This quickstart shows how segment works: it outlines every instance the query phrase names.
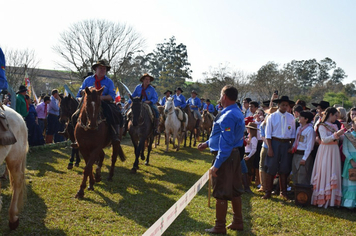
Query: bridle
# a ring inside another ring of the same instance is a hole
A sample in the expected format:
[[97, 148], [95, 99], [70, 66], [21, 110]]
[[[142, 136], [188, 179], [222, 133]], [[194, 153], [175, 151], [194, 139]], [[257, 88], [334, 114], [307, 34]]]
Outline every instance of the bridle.
[[85, 114], [87, 118], [86, 121], [86, 123], [84, 124], [81, 119], [81, 116], [78, 117], [78, 123], [82, 129], [83, 128], [85, 131], [90, 130], [98, 130], [99, 125], [103, 122], [106, 121], [106, 118], [102, 118], [102, 107], [100, 106], [98, 119], [97, 124], [97, 125], [93, 127], [89, 127], [89, 115], [87, 110], [85, 106], [82, 107], [85, 109]]

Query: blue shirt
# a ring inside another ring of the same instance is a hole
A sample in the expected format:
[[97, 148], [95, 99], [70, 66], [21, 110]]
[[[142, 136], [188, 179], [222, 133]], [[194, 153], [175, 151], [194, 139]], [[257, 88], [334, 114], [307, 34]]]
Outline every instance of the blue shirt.
[[[114, 84], [112, 80], [106, 76], [100, 82], [101, 86], [104, 87], [103, 93], [102, 94], [103, 96], [108, 95], [112, 96], [112, 100], [115, 100], [115, 96], [116, 94]], [[80, 92], [87, 87], [95, 87], [95, 75], [94, 75], [87, 77], [83, 82], [83, 83], [79, 89], [78, 93], [77, 94], [77, 98], [81, 97], [81, 96]]]
[[48, 105], [48, 113], [54, 115], [59, 116], [60, 112], [59, 111], [60, 107], [59, 109], [59, 101], [53, 97], [53, 94], [50, 98], [50, 103]]
[[243, 136], [245, 128], [244, 118], [242, 112], [238, 108], [236, 104], [232, 104], [222, 110], [219, 116], [214, 120], [212, 131], [208, 141], [206, 142], [210, 149], [210, 151], [218, 151], [215, 162], [214, 163], [214, 167], [219, 168], [223, 162], [227, 160], [231, 153], [233, 148], [239, 147], [243, 147]]
[[205, 104], [203, 109], [206, 110], [210, 111], [208, 112], [210, 113], [214, 113], [215, 111], [214, 105], [213, 104], [209, 104], [209, 106], [206, 104]]
[[[161, 104], [163, 106], [165, 106], [166, 101], [166, 97], [165, 95], [162, 99]], [[170, 95], [169, 97], [171, 97]]]
[[8, 84], [5, 73], [5, 57], [3, 52], [1, 48], [0, 49], [0, 90], [3, 90], [8, 88]]
[[201, 103], [201, 108], [199, 109], [203, 110], [205, 105], [207, 104], [204, 102]]
[[[197, 97], [194, 98], [190, 97], [187, 101], [186, 103], [189, 104], [191, 110], [198, 110], [201, 106], [201, 100]], [[194, 99], [194, 103], [193, 105], [193, 101]], [[195, 106], [197, 107], [194, 107]]]
[[173, 95], [174, 103], [175, 107], [181, 107], [183, 110], [186, 106], [186, 100], [185, 98], [181, 93], [178, 97], [175, 93], [175, 95]]
[[216, 110], [218, 111], [223, 109], [224, 108], [220, 105], [218, 103], [215, 107]]
[[[146, 88], [145, 93], [146, 91], [146, 96], [144, 96], [142, 97], [142, 101], [151, 101], [154, 106], [156, 104], [158, 100], [158, 96], [154, 88], [150, 85]], [[140, 97], [143, 89], [142, 84], [138, 84], [140, 85], [137, 85], [133, 93], [132, 92], [132, 97]], [[130, 104], [133, 102], [130, 100], [127, 102]]]

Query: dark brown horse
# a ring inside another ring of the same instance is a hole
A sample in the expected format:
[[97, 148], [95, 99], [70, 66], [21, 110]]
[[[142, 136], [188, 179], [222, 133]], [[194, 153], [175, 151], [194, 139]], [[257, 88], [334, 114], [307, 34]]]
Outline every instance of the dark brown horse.
[[197, 139], [199, 140], [200, 131], [199, 126], [197, 129], [197, 124], [198, 120], [194, 118], [194, 115], [189, 106], [188, 104], [184, 109], [184, 112], [187, 113], [188, 117], [188, 122], [185, 134], [184, 147], [186, 147], [187, 134], [189, 130], [190, 132], [190, 138], [189, 147], [191, 147], [192, 138], [194, 137], [194, 141], [193, 145], [195, 148]]
[[204, 134], [206, 130], [207, 132], [207, 139], [209, 138], [211, 130], [212, 130], [213, 123], [214, 119], [212, 115], [208, 110], [204, 110], [202, 116], [202, 122], [201, 126], [202, 130], [202, 135], [203, 135], [202, 139], [204, 142]]
[[[69, 94], [69, 95], [61, 99], [60, 106], [60, 122], [66, 122], [66, 127], [65, 131], [63, 135], [67, 138], [69, 138], [74, 144], [75, 140], [74, 133], [74, 128], [75, 128], [71, 118], [72, 116], [76, 111], [78, 107], [78, 101]], [[79, 154], [79, 150], [75, 148], [72, 148], [71, 156], [70, 161], [67, 168], [70, 169], [74, 168], [73, 167], [74, 157], [76, 157], [76, 166], [79, 166], [80, 159]]]
[[158, 128], [157, 129], [159, 134], [155, 136], [155, 148], [160, 144], [161, 134], [162, 133], [165, 131], [165, 121], [164, 106], [159, 106], [161, 105], [157, 106], [160, 116], [160, 120], [158, 126]]
[[131, 173], [136, 173], [139, 168], [139, 157], [140, 155], [142, 160], [145, 160], [144, 152], [145, 144], [146, 140], [148, 144], [148, 149], [147, 156], [145, 164], [149, 166], [149, 159], [150, 153], [152, 149], [152, 144], [154, 140], [153, 129], [153, 121], [150, 117], [150, 113], [149, 109], [152, 109], [145, 105], [142, 101], [142, 96], [134, 98], [130, 96], [132, 103], [131, 112], [128, 123], [128, 130], [134, 147], [135, 153], [135, 161], [131, 170]]
[[[89, 176], [89, 185], [88, 190], [94, 190], [94, 183], [101, 180], [101, 165], [104, 159], [105, 154], [103, 149], [111, 143], [111, 139], [109, 133], [109, 127], [103, 116], [101, 109], [101, 101], [100, 97], [103, 91], [103, 87], [97, 91], [94, 87], [90, 89], [86, 87], [82, 105], [77, 123], [76, 125], [74, 134], [79, 146], [80, 151], [85, 160], [86, 165], [84, 169], [84, 174], [80, 189], [76, 195], [77, 199], [84, 197], [84, 190], [86, 186], [87, 179]], [[119, 141], [113, 144], [111, 157], [112, 161], [108, 179], [111, 180], [114, 174], [114, 169], [118, 154], [122, 162], [126, 159]], [[95, 180], [93, 174], [93, 164], [98, 163], [96, 171]]]

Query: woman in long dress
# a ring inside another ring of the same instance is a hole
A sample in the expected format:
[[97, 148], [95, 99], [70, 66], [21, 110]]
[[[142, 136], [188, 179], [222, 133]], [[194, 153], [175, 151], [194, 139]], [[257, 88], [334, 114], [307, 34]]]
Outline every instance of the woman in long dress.
[[313, 192], [311, 202], [313, 205], [317, 205], [318, 207], [339, 206], [341, 205], [341, 199], [342, 195], [341, 188], [341, 167], [340, 154], [338, 144], [338, 138], [344, 134], [344, 129], [338, 130], [337, 125], [333, 124], [338, 116], [338, 112], [336, 108], [330, 107], [326, 109], [317, 129], [319, 137], [321, 141], [320, 145], [318, 149], [312, 173], [311, 182], [313, 186]]
[[351, 208], [351, 209], [356, 207], [356, 181], [351, 181], [349, 178], [349, 169], [356, 168], [356, 146], [355, 148], [356, 142], [356, 119], [355, 117], [352, 121], [353, 132], [345, 134], [345, 136], [343, 144], [343, 152], [346, 158], [344, 164], [344, 166], [342, 174], [343, 179], [342, 184], [342, 204], [340, 204], [344, 207]]

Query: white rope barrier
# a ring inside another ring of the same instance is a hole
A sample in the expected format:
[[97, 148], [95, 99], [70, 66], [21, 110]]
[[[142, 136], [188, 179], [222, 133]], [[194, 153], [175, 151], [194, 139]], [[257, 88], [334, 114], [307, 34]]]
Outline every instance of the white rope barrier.
[[209, 169], [180, 199], [155, 222], [143, 235], [144, 236], [153, 236], [162, 235], [165, 231], [185, 208], [200, 190], [205, 184], [209, 179]]

